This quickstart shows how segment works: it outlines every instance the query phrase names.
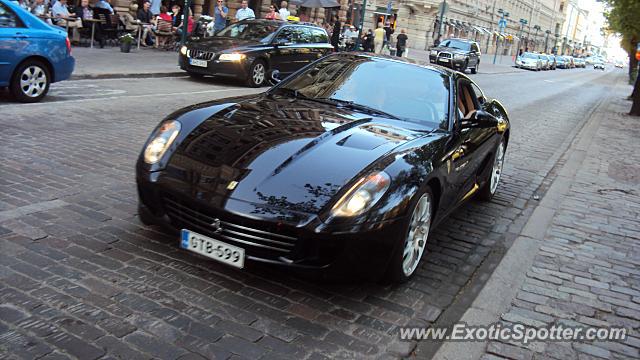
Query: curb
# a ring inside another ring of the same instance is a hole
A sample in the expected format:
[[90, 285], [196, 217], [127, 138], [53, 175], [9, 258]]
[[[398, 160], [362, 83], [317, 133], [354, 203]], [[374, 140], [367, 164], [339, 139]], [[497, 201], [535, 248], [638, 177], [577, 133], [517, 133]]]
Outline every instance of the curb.
[[186, 74], [183, 70], [179, 72], [173, 72], [151, 73], [122, 73], [100, 74], [88, 74], [72, 75], [69, 80], [87, 80], [114, 79], [137, 78], [162, 78], [167, 77], [186, 76]]

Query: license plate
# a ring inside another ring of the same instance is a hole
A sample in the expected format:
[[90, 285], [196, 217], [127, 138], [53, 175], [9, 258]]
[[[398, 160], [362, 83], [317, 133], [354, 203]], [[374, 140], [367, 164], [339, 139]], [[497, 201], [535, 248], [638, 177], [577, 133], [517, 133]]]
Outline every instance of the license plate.
[[231, 245], [185, 229], [181, 229], [181, 240], [180, 247], [210, 258], [234, 267], [240, 268], [244, 268], [245, 250], [242, 248]]
[[195, 66], [202, 67], [206, 67], [208, 66], [208, 62], [204, 60], [194, 59], [190, 59], [190, 65]]
[[445, 58], [441, 58], [440, 61], [445, 62], [449, 62], [449, 59]]

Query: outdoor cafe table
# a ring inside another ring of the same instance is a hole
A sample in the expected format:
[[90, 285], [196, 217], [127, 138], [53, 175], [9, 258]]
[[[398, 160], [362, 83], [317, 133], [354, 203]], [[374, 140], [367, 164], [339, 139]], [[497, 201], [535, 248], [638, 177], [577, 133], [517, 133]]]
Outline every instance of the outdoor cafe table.
[[94, 47], [95, 27], [96, 23], [103, 23], [105, 22], [99, 19], [82, 19], [83, 23], [87, 22], [91, 23], [91, 37], [90, 48], [92, 48]]
[[138, 23], [138, 34], [137, 47], [138, 51], [140, 48], [141, 40], [141, 36], [143, 32], [143, 28], [144, 26], [153, 25], [149, 23], [145, 23], [138, 20], [137, 25]]

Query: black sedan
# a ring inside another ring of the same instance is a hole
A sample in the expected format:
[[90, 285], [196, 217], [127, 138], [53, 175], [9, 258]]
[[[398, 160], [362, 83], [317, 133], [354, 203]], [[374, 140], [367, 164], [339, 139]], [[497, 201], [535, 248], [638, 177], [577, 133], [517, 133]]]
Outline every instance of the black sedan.
[[283, 75], [288, 75], [296, 71], [332, 51], [333, 47], [329, 43], [327, 34], [325, 30], [312, 24], [266, 20], [245, 20], [233, 24], [223, 29], [212, 37], [193, 39], [180, 49], [179, 66], [193, 77], [201, 77], [207, 75], [236, 78], [245, 81], [249, 86], [256, 87], [262, 86], [268, 81], [271, 71], [276, 70]]
[[[414, 273], [424, 252], [430, 231], [450, 213], [473, 195], [488, 201], [496, 193], [510, 132], [506, 111], [498, 101], [487, 98], [473, 81], [462, 74], [438, 66], [419, 66], [396, 59], [356, 53], [340, 53], [325, 57], [261, 94], [218, 100], [191, 106], [174, 112], [159, 124], [145, 144], [137, 163], [136, 175], [139, 194], [139, 215], [144, 224], [165, 224], [170, 229], [181, 230], [180, 247], [239, 268], [250, 262], [261, 262], [331, 274], [346, 268], [349, 273], [378, 277], [385, 274], [395, 281], [405, 281]], [[380, 74], [393, 81], [380, 84]]]

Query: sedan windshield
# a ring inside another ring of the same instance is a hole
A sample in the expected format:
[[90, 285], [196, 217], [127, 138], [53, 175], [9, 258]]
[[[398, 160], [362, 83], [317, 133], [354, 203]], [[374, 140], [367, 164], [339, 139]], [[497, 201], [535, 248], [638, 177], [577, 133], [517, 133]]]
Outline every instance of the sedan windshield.
[[458, 49], [460, 50], [469, 51], [470, 49], [470, 44], [465, 42], [453, 39], [449, 39], [451, 40], [446, 40], [441, 43], [440, 46]]
[[532, 59], [537, 59], [535, 60], [539, 59], [537, 54], [527, 53], [525, 52], [522, 56], [523, 58]]
[[256, 41], [267, 42], [272, 34], [279, 28], [279, 25], [275, 23], [253, 22], [239, 22], [226, 27], [216, 34], [216, 36], [224, 37], [228, 37], [246, 40], [251, 40]]
[[357, 111], [376, 110], [383, 114], [388, 114], [396, 118], [422, 123], [432, 128], [447, 127], [449, 90], [449, 77], [437, 71], [398, 61], [353, 55], [330, 56], [305, 69], [302, 73], [282, 81], [273, 91], [286, 91], [299, 97], [322, 102], [332, 102], [339, 106], [345, 106]]

